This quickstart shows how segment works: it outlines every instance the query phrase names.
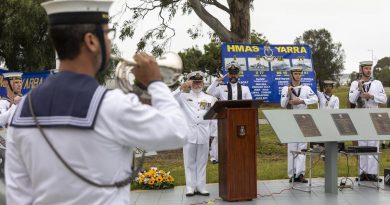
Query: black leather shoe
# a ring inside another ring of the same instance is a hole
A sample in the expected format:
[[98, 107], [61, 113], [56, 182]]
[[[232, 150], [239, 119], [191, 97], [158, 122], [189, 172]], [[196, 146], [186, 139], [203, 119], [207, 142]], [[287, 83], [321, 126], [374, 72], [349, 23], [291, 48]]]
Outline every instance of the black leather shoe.
[[377, 175], [373, 174], [367, 174], [368, 181], [378, 182], [376, 181], [382, 182], [382, 179], [378, 178], [380, 179], [378, 179]]
[[368, 174], [367, 175], [364, 171], [361, 175], [360, 173], [359, 179], [360, 177], [360, 181], [369, 181]]
[[193, 192], [187, 192], [186, 195], [187, 197], [191, 197], [195, 195], [195, 193]]
[[308, 183], [308, 179], [307, 181], [301, 173], [297, 178], [294, 179], [294, 182], [307, 183]]
[[205, 191], [201, 192], [197, 191], [194, 193], [197, 195], [205, 196], [209, 196], [211, 194], [209, 192]]

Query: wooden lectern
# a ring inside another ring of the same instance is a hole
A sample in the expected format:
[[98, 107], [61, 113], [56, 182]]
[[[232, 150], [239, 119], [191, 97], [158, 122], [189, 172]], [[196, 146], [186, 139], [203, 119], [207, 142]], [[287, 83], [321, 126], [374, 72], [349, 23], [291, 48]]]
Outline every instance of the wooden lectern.
[[237, 101], [217, 101], [203, 119], [218, 119], [218, 141], [219, 181], [219, 196], [226, 201], [240, 201], [251, 200], [257, 197], [256, 159], [256, 141], [258, 120], [257, 113], [257, 109], [263, 101], [260, 100], [241, 100]]

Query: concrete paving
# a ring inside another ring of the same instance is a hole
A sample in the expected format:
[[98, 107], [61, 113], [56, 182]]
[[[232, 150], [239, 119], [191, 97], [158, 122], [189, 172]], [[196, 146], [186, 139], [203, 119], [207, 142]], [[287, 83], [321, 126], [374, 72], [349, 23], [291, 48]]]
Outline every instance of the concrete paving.
[[[250, 201], [236, 202], [227, 202], [220, 199], [218, 189], [218, 184], [207, 184], [207, 189], [210, 193], [210, 197], [199, 196], [185, 197], [185, 186], [178, 186], [173, 189], [165, 190], [138, 190], [130, 192], [131, 205], [195, 205], [206, 204], [225, 205], [229, 204], [238, 205], [368, 205], [386, 205], [390, 204], [390, 186], [386, 186], [380, 182], [380, 189], [376, 188], [374, 183], [370, 182], [362, 183], [367, 186], [359, 186], [354, 182], [353, 189], [347, 188], [337, 192], [339, 194], [328, 194], [324, 192], [324, 178], [316, 178], [312, 180], [312, 192], [309, 193], [291, 189], [291, 185], [287, 179], [277, 180], [257, 181], [257, 190], [258, 194], [257, 198]], [[4, 181], [0, 179], [0, 205], [5, 205], [5, 190]], [[297, 183], [296, 185], [304, 189], [308, 189], [308, 184], [301, 184]]]
[[[131, 205], [186, 205], [209, 204], [223, 205], [227, 204], [242, 205], [315, 205], [365, 205], [369, 204], [376, 205], [386, 205], [390, 204], [390, 186], [384, 186], [382, 182], [379, 189], [375, 188], [374, 183], [370, 182], [364, 182], [369, 187], [359, 186], [355, 182], [353, 189], [347, 188], [340, 191], [336, 194], [328, 194], [324, 192], [324, 178], [315, 178], [312, 183], [312, 192], [310, 193], [291, 189], [291, 185], [286, 179], [280, 180], [257, 181], [258, 197], [250, 201], [238, 202], [230, 202], [222, 201], [219, 197], [218, 184], [207, 184], [207, 188], [210, 193], [209, 197], [200, 196], [188, 197], [185, 196], [185, 186], [179, 186], [169, 190], [155, 190], [147, 191], [143, 190], [131, 192]], [[307, 189], [309, 185], [296, 183], [302, 188]]]

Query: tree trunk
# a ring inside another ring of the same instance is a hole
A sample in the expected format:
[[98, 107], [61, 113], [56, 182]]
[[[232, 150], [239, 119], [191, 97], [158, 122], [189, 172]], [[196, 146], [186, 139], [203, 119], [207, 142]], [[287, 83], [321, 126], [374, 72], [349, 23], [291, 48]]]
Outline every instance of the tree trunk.
[[250, 1], [248, 0], [232, 0], [228, 2], [230, 10], [230, 14], [231, 32], [235, 34], [239, 38], [232, 39], [233, 42], [246, 43], [250, 43]]

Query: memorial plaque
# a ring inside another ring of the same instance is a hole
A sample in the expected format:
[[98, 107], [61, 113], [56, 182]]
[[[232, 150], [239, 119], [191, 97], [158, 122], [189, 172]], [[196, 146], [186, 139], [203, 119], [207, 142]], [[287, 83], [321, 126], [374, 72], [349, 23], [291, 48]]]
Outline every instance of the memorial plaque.
[[321, 136], [321, 134], [314, 121], [311, 115], [309, 114], [294, 114], [294, 117], [300, 129], [304, 136], [304, 137], [308, 137]]
[[356, 135], [358, 134], [348, 113], [338, 113], [336, 114], [331, 114], [331, 115], [336, 126], [341, 136], [342, 135]]
[[375, 128], [378, 135], [390, 135], [390, 119], [388, 113], [370, 113], [370, 116]]

